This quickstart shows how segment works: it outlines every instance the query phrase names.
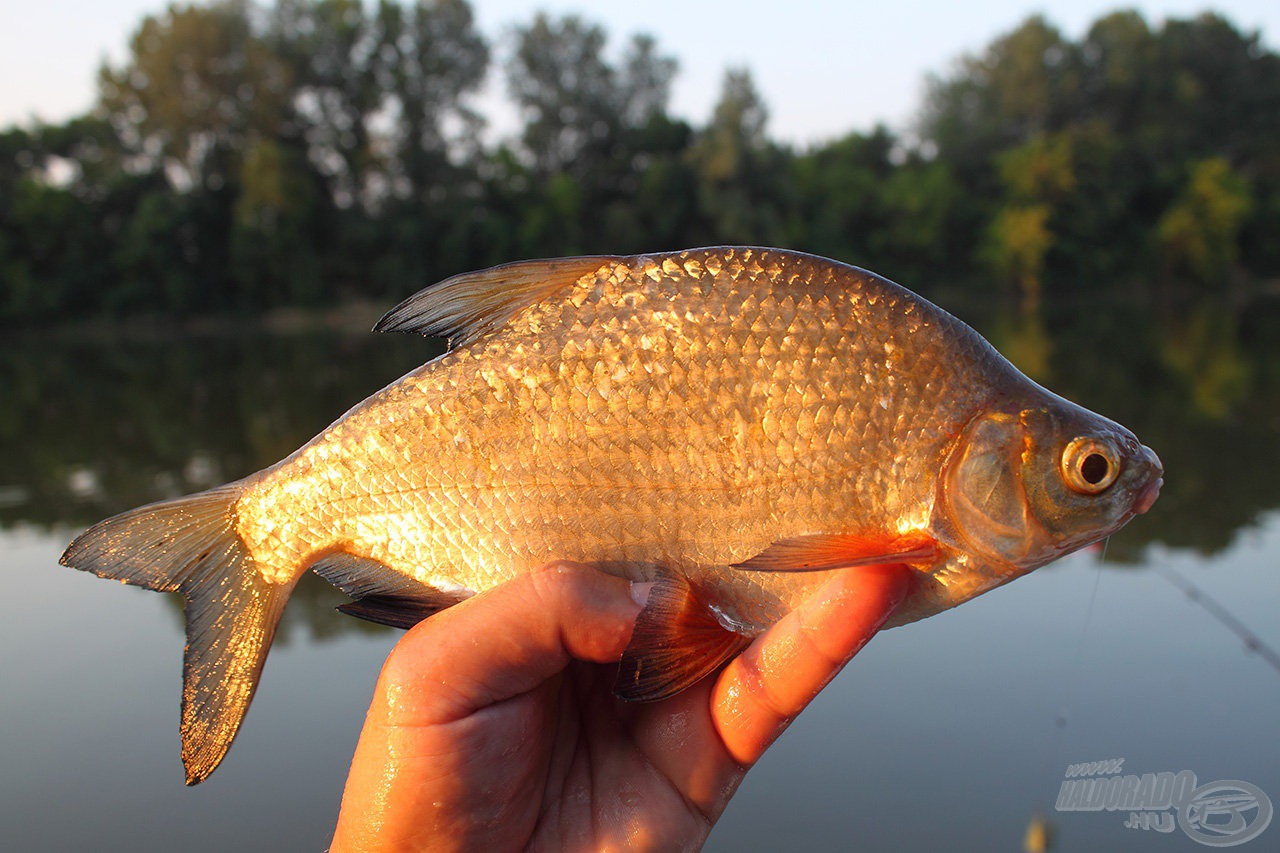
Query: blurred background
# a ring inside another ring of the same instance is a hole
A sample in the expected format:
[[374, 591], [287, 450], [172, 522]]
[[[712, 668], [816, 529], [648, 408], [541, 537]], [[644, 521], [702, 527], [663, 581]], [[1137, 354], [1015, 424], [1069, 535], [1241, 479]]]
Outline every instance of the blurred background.
[[1280, 710], [1280, 514], [1280, 71], [1273, 4], [1146, 4], [1138, 11], [1088, 4], [954, 4], [883, 10], [803, 2], [720, 11], [706, 3], [550, 4], [277, 0], [186, 5], [54, 3], [14, 12], [0, 55], [0, 442], [0, 562], [10, 593], [0, 604], [0, 825], [21, 849], [322, 849], [332, 828], [342, 781], [379, 664], [397, 635], [331, 612], [344, 598], [313, 578], [294, 595], [246, 729], [222, 769], [197, 790], [182, 789], [176, 730], [182, 636], [179, 602], [57, 567], [60, 550], [83, 527], [119, 510], [244, 476], [292, 451], [352, 404], [443, 349], [439, 341], [364, 333], [399, 298], [452, 273], [523, 258], [748, 243], [807, 250], [872, 269], [918, 291], [972, 324], [1035, 380], [1134, 429], [1164, 460], [1167, 486], [1154, 509], [1107, 542], [952, 612], [879, 637], [753, 773], [712, 838], [711, 848], [1199, 850], [1187, 836], [1124, 829], [1122, 814], [1053, 812], [1067, 764], [1126, 757], [1125, 773], [1196, 771], [1202, 781], [1245, 779], [1280, 801], [1280, 755], [1269, 733]]

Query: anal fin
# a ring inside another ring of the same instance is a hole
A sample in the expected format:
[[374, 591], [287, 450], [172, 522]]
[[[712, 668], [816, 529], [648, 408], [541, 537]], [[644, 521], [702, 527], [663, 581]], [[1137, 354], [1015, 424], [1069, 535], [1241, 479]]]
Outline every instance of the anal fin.
[[729, 631], [720, 623], [692, 584], [682, 576], [663, 573], [655, 582], [645, 606], [637, 620], [630, 643], [622, 656], [614, 692], [619, 698], [632, 701], [658, 701], [675, 695], [692, 686], [749, 645], [752, 638]]
[[459, 602], [465, 595], [446, 593], [395, 570], [378, 561], [342, 552], [325, 556], [312, 567], [317, 574], [356, 600], [337, 607], [339, 612], [379, 624], [407, 629], [437, 612]]
[[442, 604], [423, 598], [392, 596], [370, 595], [336, 607], [339, 612], [374, 623], [407, 630], [425, 619], [456, 602], [452, 601]]

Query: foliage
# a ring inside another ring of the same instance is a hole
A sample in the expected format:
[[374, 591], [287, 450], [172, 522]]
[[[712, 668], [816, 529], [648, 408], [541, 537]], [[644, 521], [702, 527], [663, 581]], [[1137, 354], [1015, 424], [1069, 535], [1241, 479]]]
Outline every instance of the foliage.
[[[1218, 158], [1233, 175], [1260, 177], [1258, 193], [1274, 211], [1280, 115], [1280, 59], [1262, 46], [1257, 34], [1242, 34], [1222, 17], [1209, 14], [1152, 28], [1136, 11], [1114, 13], [1097, 20], [1080, 43], [1071, 43], [1043, 19], [1034, 17], [978, 55], [962, 59], [953, 77], [932, 79], [919, 130], [940, 161], [951, 164], [962, 186], [980, 212], [972, 220], [980, 230], [978, 260], [1026, 288], [1043, 278], [1056, 279], [1060, 287], [1141, 275], [1151, 264], [1152, 247], [1216, 245], [1213, 264], [1232, 260], [1235, 253], [1254, 276], [1276, 275], [1278, 265], [1247, 209], [1223, 231], [1231, 215], [1189, 214], [1186, 201], [1172, 214], [1175, 198], [1186, 195], [1185, 176], [1201, 160]], [[1209, 269], [1178, 261], [1166, 270], [1203, 277]], [[1167, 237], [1160, 237], [1162, 216], [1176, 219]], [[1236, 193], [1235, 183], [1220, 195]]]
[[1156, 234], [1172, 270], [1188, 273], [1201, 281], [1214, 282], [1237, 261], [1239, 236], [1251, 206], [1248, 186], [1223, 157], [1213, 157], [1193, 164], [1186, 188], [1160, 219]]
[[687, 156], [692, 169], [703, 226], [710, 239], [703, 242], [774, 244], [780, 232], [780, 204], [786, 204], [785, 189], [777, 179], [785, 156], [766, 138], [767, 110], [747, 70], [730, 70], [725, 74], [721, 95], [714, 109], [710, 123], [692, 140]]
[[[1134, 10], [1105, 15], [1075, 41], [1037, 15], [933, 79], [913, 133], [902, 137], [882, 126], [795, 151], [769, 139], [767, 106], [747, 69], [728, 70], [712, 115], [695, 125], [667, 111], [677, 64], [650, 36], [634, 35], [615, 49], [602, 27], [579, 16], [537, 15], [514, 31], [499, 56], [478, 29], [468, 0], [270, 0], [215, 0], [171, 7], [140, 22], [127, 60], [100, 71], [98, 103], [90, 114], [62, 124], [0, 130], [0, 323], [52, 323], [81, 315], [250, 313], [285, 305], [322, 305], [354, 297], [392, 299], [449, 274], [524, 257], [645, 251], [714, 243], [782, 244], [870, 267], [919, 288], [937, 284], [1021, 294], [1031, 307], [1041, 298], [1138, 286], [1153, 267], [1188, 289], [1280, 277], [1280, 56], [1213, 13], [1151, 24]], [[491, 140], [475, 104], [483, 83], [496, 66], [523, 124], [510, 138]]]

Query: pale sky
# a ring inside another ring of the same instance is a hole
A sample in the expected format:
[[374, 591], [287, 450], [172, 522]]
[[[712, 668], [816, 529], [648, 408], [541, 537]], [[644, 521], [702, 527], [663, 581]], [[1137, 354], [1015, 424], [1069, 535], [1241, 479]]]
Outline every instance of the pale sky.
[[[1092, 0], [988, 0], [907, 2], [811, 0], [704, 2], [697, 0], [599, 0], [592, 2], [473, 0], [481, 29], [501, 51], [512, 25], [528, 21], [539, 8], [554, 14], [574, 12], [603, 25], [615, 50], [638, 31], [654, 34], [662, 51], [678, 58], [681, 67], [674, 85], [672, 111], [698, 124], [705, 120], [717, 96], [725, 67], [749, 66], [770, 110], [770, 135], [799, 144], [833, 138], [851, 130], [868, 130], [879, 120], [902, 130], [921, 103], [926, 73], [943, 73], [960, 54], [976, 51], [1039, 11], [1072, 38], [1079, 38], [1092, 20], [1116, 8], [1137, 7], [1152, 24], [1168, 17], [1189, 17], [1208, 8], [1220, 12], [1244, 31], [1259, 30], [1270, 50], [1280, 41], [1280, 3], [1275, 0], [1222, 0], [1209, 4], [1179, 0], [1115, 3]], [[35, 117], [58, 122], [86, 110], [94, 100], [96, 69], [105, 57], [116, 63], [126, 56], [129, 37], [144, 16], [162, 11], [168, 3], [157, 0], [0, 0], [0, 128]], [[486, 106], [498, 98], [492, 92], [480, 106], [495, 120], [497, 134], [511, 129], [515, 123]], [[500, 77], [491, 88], [501, 93]]]

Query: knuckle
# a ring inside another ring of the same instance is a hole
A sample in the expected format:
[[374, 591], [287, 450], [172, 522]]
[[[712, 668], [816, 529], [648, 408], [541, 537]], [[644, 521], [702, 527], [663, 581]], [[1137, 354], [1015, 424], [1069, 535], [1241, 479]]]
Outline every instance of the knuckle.
[[794, 713], [774, 690], [772, 684], [773, 680], [764, 670], [757, 655], [745, 654], [738, 658], [739, 678], [744, 688], [745, 695], [769, 716], [782, 720], [788, 720]]

